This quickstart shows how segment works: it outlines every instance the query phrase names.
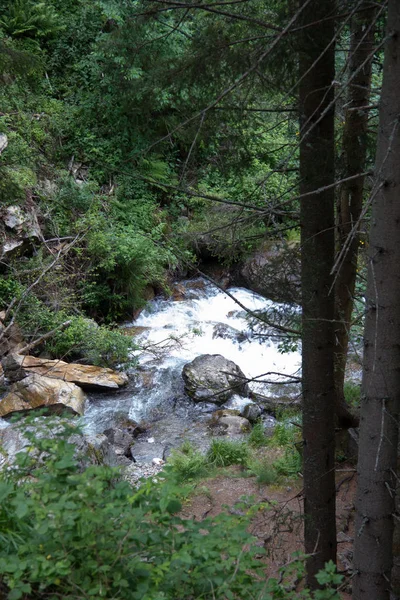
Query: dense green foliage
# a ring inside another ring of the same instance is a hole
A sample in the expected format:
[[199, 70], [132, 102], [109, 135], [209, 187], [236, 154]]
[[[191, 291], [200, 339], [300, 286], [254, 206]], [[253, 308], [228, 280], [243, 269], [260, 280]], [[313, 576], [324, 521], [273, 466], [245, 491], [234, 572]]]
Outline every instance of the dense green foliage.
[[[280, 598], [311, 599], [307, 591], [297, 593], [286, 587], [293, 573], [302, 574], [303, 566], [300, 559], [296, 560], [283, 572], [280, 581], [273, 579], [265, 581], [263, 574], [262, 550], [254, 545], [255, 540], [246, 531], [252, 512], [247, 512], [245, 517], [224, 514], [200, 522], [182, 519], [178, 514], [185, 491], [167, 471], [157, 484], [149, 480], [135, 490], [122, 480], [116, 470], [98, 465], [79, 470], [75, 448], [68, 440], [76, 430], [72, 425], [54, 429], [52, 440], [39, 438], [32, 432], [24, 430], [31, 443], [28, 452], [19, 454], [16, 467], [0, 474], [0, 576], [8, 589], [7, 596], [9, 600], [32, 597], [37, 599], [118, 598], [147, 600], [203, 598], [232, 599], [246, 597], [262, 600], [274, 600]], [[312, 597], [323, 600], [339, 598], [329, 585], [339, 583], [342, 579], [329, 564], [320, 580], [329, 587]], [[44, 462], [37, 459], [37, 451], [47, 456]]]
[[[290, 114], [249, 112], [246, 108], [259, 102], [260, 81], [253, 75], [244, 88], [237, 88], [222, 106], [193, 118], [193, 112], [212, 104], [217, 93], [245, 68], [247, 57], [260, 51], [257, 36], [242, 46], [240, 38], [263, 31], [255, 23], [263, 8], [256, 3], [244, 9], [249, 20], [234, 22], [195, 10], [186, 20], [173, 11], [153, 14], [146, 4], [95, 0], [89, 4], [80, 0], [5, 1], [0, 8], [0, 132], [8, 136], [8, 147], [0, 156], [0, 199], [7, 205], [33, 206], [44, 238], [51, 241], [44, 246], [38, 239], [30, 259], [25, 250], [11, 261], [13, 279], [24, 287], [33, 281], [26, 273], [42, 264], [48, 264], [60, 247], [58, 239], [72, 240], [70, 248], [64, 248], [56, 272], [58, 297], [51, 299], [49, 285], [35, 288], [29, 296], [54, 312], [78, 313], [109, 323], [125, 318], [145, 303], [149, 284], [168, 291], [167, 272], [188, 268], [200, 243], [210, 253], [231, 262], [256, 246], [274, 224], [269, 217], [230, 206], [230, 210], [209, 198], [226, 198], [235, 203], [251, 197], [251, 204], [263, 207], [296, 181], [292, 172], [278, 172], [284, 149], [295, 142], [296, 125]], [[286, 17], [279, 3], [271, 3], [271, 20]], [[75, 352], [65, 336], [60, 349], [46, 348], [57, 354]], [[279, 84], [269, 88], [270, 101], [280, 103]], [[5, 287], [9, 272], [4, 273], [0, 286]], [[285, 45], [279, 52], [290, 56]], [[195, 193], [185, 191], [194, 185]], [[242, 9], [232, 8], [238, 15]]]
[[[129, 317], [147, 301], [149, 286], [168, 292], [168, 276], [190, 270], [197, 257], [216, 257], [230, 265], [255, 249], [265, 238], [290, 238], [298, 226], [298, 201], [290, 199], [297, 190], [298, 128], [294, 99], [296, 38], [284, 37], [265, 60], [262, 56], [269, 39], [288, 19], [290, 4], [270, 0], [267, 10], [261, 2], [247, 2], [229, 6], [230, 16], [205, 10], [169, 10], [144, 2], [62, 0], [7, 0], [0, 6], [0, 132], [8, 136], [8, 146], [0, 156], [0, 200], [5, 204], [34, 209], [46, 244], [37, 239], [29, 250], [15, 251], [7, 270], [0, 272], [0, 280], [10, 276], [23, 285], [33, 282], [26, 272], [39, 267], [37, 254], [45, 266], [61, 248], [62, 256], [48, 278], [57, 280], [58, 294], [55, 302], [48, 285], [31, 291], [47, 309], [94, 318], [97, 322], [113, 323]], [[62, 352], [74, 355], [66, 337]], [[282, 343], [283, 352], [296, 342]], [[339, 68], [345, 59], [338, 53]], [[262, 24], [266, 18], [272, 30]], [[268, 315], [274, 321], [280, 315]]]

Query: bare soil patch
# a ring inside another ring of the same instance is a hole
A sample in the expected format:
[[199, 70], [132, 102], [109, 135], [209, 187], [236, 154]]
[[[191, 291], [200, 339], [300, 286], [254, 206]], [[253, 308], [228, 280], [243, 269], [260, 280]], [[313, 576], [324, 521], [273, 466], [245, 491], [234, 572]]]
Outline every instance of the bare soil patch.
[[[303, 505], [302, 480], [288, 481], [281, 485], [259, 485], [254, 477], [243, 477], [240, 467], [235, 466], [225, 470], [223, 474], [211, 479], [205, 480], [197, 485], [194, 493], [182, 509], [181, 517], [201, 521], [208, 517], [214, 517], [223, 511], [233, 512], [238, 511], [245, 511], [253, 506], [259, 507], [251, 521], [250, 531], [258, 540], [258, 544], [266, 550], [265, 559], [267, 576], [277, 576], [280, 568], [291, 561], [294, 552], [303, 550]], [[342, 587], [341, 596], [343, 600], [351, 599], [352, 549], [353, 543], [354, 499], [356, 480], [356, 474], [352, 466], [341, 465], [336, 474], [337, 488], [337, 515], [338, 569], [346, 578], [347, 584]]]

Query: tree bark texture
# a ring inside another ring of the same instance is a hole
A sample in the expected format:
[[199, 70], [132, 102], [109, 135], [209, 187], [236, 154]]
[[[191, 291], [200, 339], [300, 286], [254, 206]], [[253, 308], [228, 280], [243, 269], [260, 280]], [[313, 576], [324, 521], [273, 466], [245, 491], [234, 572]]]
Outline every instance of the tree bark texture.
[[[307, 561], [307, 584], [313, 589], [319, 587], [314, 575], [330, 560], [336, 561], [335, 490], [334, 467], [334, 417], [335, 405], [334, 382], [334, 294], [329, 292], [334, 281], [330, 273], [334, 262], [334, 187], [319, 193], [309, 195], [301, 200], [302, 292], [302, 346], [304, 475], [305, 551], [310, 555]], [[300, 193], [305, 194], [332, 184], [334, 180], [334, 116], [332, 83], [334, 79], [334, 25], [335, 3], [330, 0], [313, 0], [304, 9], [302, 15], [303, 24], [320, 22], [305, 29], [301, 39], [300, 54], [300, 122], [301, 126], [300, 159]]]
[[[345, 371], [349, 342], [349, 337], [357, 270], [360, 220], [363, 204], [364, 176], [342, 183], [337, 200], [337, 244], [339, 253], [345, 246], [346, 249], [336, 274], [335, 291], [335, 380], [337, 415], [339, 426], [354, 427], [358, 425], [358, 418], [349, 410], [344, 397], [344, 385]], [[343, 178], [354, 176], [365, 171], [367, 148], [367, 131], [369, 111], [358, 107], [368, 107], [371, 87], [372, 51], [374, 47], [375, 21], [376, 9], [365, 10], [372, 4], [367, 0], [360, 7], [360, 12], [356, 12], [352, 17], [350, 35], [349, 68], [348, 73], [350, 81], [348, 90], [342, 146]]]
[[364, 342], [364, 368], [363, 375], [355, 533], [353, 595], [354, 600], [389, 600], [392, 558], [393, 515], [395, 507], [395, 498], [400, 386], [400, 313], [399, 309], [400, 289], [400, 95], [400, 1], [389, 0], [387, 27], [388, 40], [386, 44], [380, 112], [375, 181], [368, 255], [368, 279], [366, 299], [366, 316]]

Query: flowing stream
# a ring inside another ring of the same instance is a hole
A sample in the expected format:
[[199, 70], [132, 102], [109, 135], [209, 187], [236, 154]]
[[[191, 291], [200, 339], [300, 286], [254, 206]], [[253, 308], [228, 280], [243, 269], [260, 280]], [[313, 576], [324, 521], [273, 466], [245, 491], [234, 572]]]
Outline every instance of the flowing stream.
[[[176, 445], [179, 439], [188, 438], [200, 445], [206, 434], [206, 423], [216, 406], [208, 403], [195, 404], [185, 394], [181, 375], [183, 366], [198, 356], [204, 354], [220, 354], [239, 365], [246, 377], [277, 381], [283, 378], [276, 375], [259, 376], [269, 372], [298, 375], [300, 366], [300, 353], [296, 351], [281, 353], [278, 341], [272, 337], [259, 338], [257, 328], [251, 327], [243, 309], [234, 299], [201, 278], [179, 284], [183, 299], [179, 300], [157, 298], [151, 302], [135, 322], [124, 324], [127, 330], [132, 329], [137, 335], [135, 339], [141, 349], [136, 352], [140, 367], [131, 371], [135, 374], [130, 386], [112, 396], [98, 394], [90, 396], [89, 405], [84, 418], [86, 430], [91, 433], [100, 432], [126, 418], [134, 421], [151, 423], [149, 442], [137, 450], [142, 460], [149, 460], [153, 456], [159, 456], [166, 444]], [[229, 293], [243, 306], [252, 311], [267, 309], [277, 305], [244, 288], [230, 288]], [[267, 396], [276, 396], [286, 392], [288, 387], [262, 383], [256, 380], [249, 383], [251, 390]], [[235, 395], [224, 407], [229, 408], [240, 408], [249, 403], [249, 399]]]

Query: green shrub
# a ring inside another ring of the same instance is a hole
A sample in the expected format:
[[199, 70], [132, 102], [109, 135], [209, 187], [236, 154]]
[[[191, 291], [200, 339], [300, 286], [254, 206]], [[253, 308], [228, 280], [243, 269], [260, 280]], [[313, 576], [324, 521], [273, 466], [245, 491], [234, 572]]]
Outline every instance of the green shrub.
[[[27, 453], [19, 453], [15, 468], [0, 472], [0, 584], [7, 587], [7, 600], [26, 598], [70, 600], [96, 598], [127, 600], [187, 600], [191, 598], [230, 600], [247, 597], [251, 600], [312, 600], [339, 600], [339, 595], [333, 588], [342, 582], [343, 577], [336, 574], [335, 565], [329, 562], [317, 580], [327, 588], [311, 594], [307, 591], [289, 591], [290, 580], [304, 576], [304, 562], [300, 556], [282, 570], [279, 580], [271, 579], [265, 581], [264, 564], [255, 557], [263, 554], [262, 549], [254, 545], [255, 539], [247, 531], [248, 517], [225, 514], [199, 521], [181, 519], [177, 514], [181, 508], [182, 486], [177, 486], [165, 473], [156, 484], [149, 479], [136, 490], [120, 479], [118, 470], [102, 466], [92, 466], [81, 472], [78, 467], [74, 447], [67, 441], [76, 429], [67, 423], [63, 428], [55, 428], [52, 439], [36, 436], [34, 428], [23, 431], [32, 444]], [[37, 462], [33, 449], [46, 454], [46, 461]]]
[[240, 465], [245, 466], [249, 458], [249, 450], [247, 444], [242, 442], [226, 440], [214, 439], [211, 444], [206, 456], [209, 463], [216, 467], [224, 467], [237, 464]]
[[6, 309], [10, 302], [15, 298], [19, 298], [24, 288], [14, 278], [10, 277], [0, 277], [0, 306], [1, 310]]
[[80, 316], [71, 318], [71, 324], [67, 329], [58, 332], [50, 342], [46, 345], [46, 349], [57, 358], [68, 357], [84, 359], [88, 363], [100, 366], [105, 366], [112, 367], [122, 363], [129, 363], [132, 361], [130, 354], [134, 347], [132, 338], [124, 335], [117, 330], [113, 330], [106, 327], [97, 325], [93, 320]]
[[122, 363], [128, 363], [132, 361], [130, 354], [135, 347], [131, 337], [123, 335], [120, 331], [97, 325], [95, 321], [83, 316], [72, 316], [64, 310], [56, 312], [45, 305], [34, 295], [30, 294], [15, 317], [28, 341], [34, 339], [58, 327], [67, 320], [71, 322], [67, 328], [57, 330], [52, 337], [44, 342], [41, 347], [54, 358], [80, 360], [95, 365], [113, 367]]
[[44, 2], [34, 2], [30, 0], [14, 0], [8, 3], [8, 7], [0, 19], [0, 27], [9, 35], [13, 37], [41, 37], [43, 38], [55, 36], [62, 28], [59, 24], [59, 19], [52, 6], [48, 5]]
[[205, 456], [198, 451], [197, 452], [190, 443], [186, 441], [181, 447], [180, 449], [173, 451], [168, 461], [168, 464], [171, 468], [178, 483], [187, 481], [191, 481], [208, 475], [210, 470], [210, 469]]
[[254, 425], [248, 438], [248, 442], [252, 447], [257, 448], [263, 447], [268, 445], [269, 441], [268, 437], [265, 434], [265, 430], [263, 424], [260, 422]]
[[286, 477], [293, 478], [298, 477], [302, 470], [302, 456], [295, 447], [289, 447], [285, 449], [284, 455], [273, 463], [273, 466], [277, 474]]
[[291, 416], [286, 417], [276, 424], [273, 431], [272, 435], [269, 439], [269, 444], [273, 446], [286, 446], [291, 445], [298, 441], [300, 429], [300, 418], [298, 414], [297, 415]]
[[269, 443], [274, 446], [280, 447], [284, 449], [283, 456], [276, 460], [272, 466], [276, 470], [277, 474], [286, 477], [297, 477], [302, 471], [302, 456], [297, 447], [301, 439], [300, 430], [298, 426], [299, 416], [281, 422], [277, 424], [271, 437]]
[[270, 485], [276, 482], [277, 477], [277, 473], [274, 467], [270, 463], [269, 458], [262, 458], [260, 459], [254, 459], [249, 461], [248, 468], [248, 473], [257, 477], [257, 483], [264, 485]]
[[[226, 515], [200, 522], [182, 520], [175, 514], [180, 510], [179, 489], [165, 483], [157, 485], [147, 480], [136, 492], [125, 482], [116, 480], [117, 472], [111, 468], [92, 466], [80, 474], [77, 470], [73, 448], [62, 434], [52, 440], [36, 440], [31, 441], [50, 455], [44, 466], [33, 465], [30, 454], [19, 456], [19, 470], [3, 474], [0, 480], [0, 572], [9, 589], [8, 600], [17, 600], [28, 595], [37, 598], [113, 598], [139, 600], [243, 597], [246, 589], [253, 589], [255, 597], [264, 587], [261, 565], [254, 557], [253, 538], [246, 534], [246, 519]], [[249, 550], [243, 553], [244, 544], [249, 544]], [[260, 575], [255, 582], [253, 577], [258, 571]], [[25, 478], [28, 471], [32, 478]]]

